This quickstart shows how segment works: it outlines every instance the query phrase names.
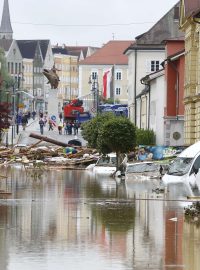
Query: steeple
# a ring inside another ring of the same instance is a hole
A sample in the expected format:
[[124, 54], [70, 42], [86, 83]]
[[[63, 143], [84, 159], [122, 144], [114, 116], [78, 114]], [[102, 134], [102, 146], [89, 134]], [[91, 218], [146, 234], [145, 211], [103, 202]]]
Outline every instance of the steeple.
[[0, 39], [12, 39], [13, 32], [11, 24], [10, 17], [9, 7], [8, 0], [4, 0], [4, 3], [2, 17], [0, 29]]

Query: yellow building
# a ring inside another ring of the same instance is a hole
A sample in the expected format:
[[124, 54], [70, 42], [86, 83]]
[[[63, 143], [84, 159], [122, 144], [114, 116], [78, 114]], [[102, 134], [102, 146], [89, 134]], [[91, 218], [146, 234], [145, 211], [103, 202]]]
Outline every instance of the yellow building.
[[55, 55], [54, 53], [54, 58], [55, 66], [57, 70], [57, 74], [58, 74], [60, 80], [58, 90], [58, 97], [62, 105], [65, 100], [71, 100], [77, 97], [78, 95], [78, 57], [76, 56], [60, 53], [56, 53]]
[[199, 44], [200, 20], [199, 14], [200, 16], [200, 0], [182, 0], [180, 10], [180, 28], [185, 34], [185, 72], [184, 95], [185, 112], [184, 117], [185, 121], [184, 126], [184, 130], [185, 144], [188, 145], [192, 144], [200, 139], [200, 48]]

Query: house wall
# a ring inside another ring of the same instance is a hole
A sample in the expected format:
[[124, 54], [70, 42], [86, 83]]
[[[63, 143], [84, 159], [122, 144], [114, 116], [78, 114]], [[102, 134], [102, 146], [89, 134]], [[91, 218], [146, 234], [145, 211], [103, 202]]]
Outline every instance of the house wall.
[[187, 18], [182, 26], [182, 29], [185, 33], [185, 71], [184, 94], [185, 114], [184, 129], [185, 144], [190, 145], [199, 140], [200, 138], [200, 96], [199, 97], [200, 89], [200, 67], [199, 69], [200, 60], [199, 41], [200, 43], [199, 37], [200, 25], [193, 22], [192, 18]]
[[[141, 84], [140, 80], [145, 76], [151, 73], [150, 64], [151, 61], [154, 60], [160, 61], [160, 63], [164, 61], [165, 57], [165, 50], [151, 50], [150, 48], [147, 50], [132, 50], [132, 51], [128, 53], [128, 79], [129, 77], [128, 85], [128, 101], [129, 113], [129, 117], [132, 122], [135, 122], [135, 94], [136, 92], [136, 96], [144, 89], [144, 85]], [[137, 113], [136, 120], [136, 125], [140, 127], [140, 115], [137, 114], [140, 113], [140, 107], [139, 109], [136, 103], [136, 109]]]
[[58, 69], [57, 73], [59, 77], [60, 80], [58, 90], [58, 95], [59, 99], [64, 100], [70, 100], [76, 98], [78, 95], [78, 57], [69, 55], [55, 54], [54, 57], [55, 64], [57, 69]]
[[[53, 67], [54, 63], [54, 58], [51, 45], [50, 40], [48, 46], [46, 54], [46, 56], [44, 60], [43, 69], [51, 69]], [[48, 111], [49, 93], [51, 91], [51, 87], [49, 83], [48, 85], [48, 79], [44, 76], [43, 75], [44, 79], [44, 87], [43, 85], [44, 93], [44, 99], [45, 107], [45, 111]]]
[[[91, 94], [91, 84], [88, 83], [92, 72], [97, 72], [98, 78], [98, 82], [99, 94], [102, 95], [103, 91], [103, 76], [105, 72], [106, 71], [113, 67], [112, 65], [79, 65], [79, 97], [83, 97], [87, 96]], [[114, 68], [114, 75], [113, 88], [120, 87], [121, 91], [120, 95], [116, 95], [116, 93], [114, 93], [114, 99], [115, 101], [119, 100], [119, 102], [123, 104], [127, 104], [128, 100], [128, 93], [127, 89], [128, 85], [128, 65], [115, 65]], [[122, 75], [122, 79], [117, 81], [116, 76], [116, 72], [117, 72], [120, 71]]]
[[166, 96], [165, 119], [165, 145], [176, 146], [184, 145], [184, 85], [184, 65], [185, 61], [184, 55], [178, 56], [175, 59], [173, 56], [184, 49], [184, 40], [180, 41], [170, 40], [172, 41], [167, 41], [166, 46], [166, 53], [168, 58], [168, 62], [166, 59], [165, 71], [166, 83], [166, 90], [167, 88]]
[[8, 67], [8, 71], [11, 75], [12, 76], [17, 76], [19, 72], [22, 72], [22, 57], [19, 49], [17, 44], [15, 40], [14, 39], [9, 49], [10, 50], [6, 52], [6, 59]]
[[159, 145], [165, 145], [164, 126], [164, 109], [166, 102], [166, 96], [165, 79], [164, 75], [159, 77], [152, 81], [151, 80], [150, 93], [150, 129], [153, 129], [156, 135], [156, 144]]

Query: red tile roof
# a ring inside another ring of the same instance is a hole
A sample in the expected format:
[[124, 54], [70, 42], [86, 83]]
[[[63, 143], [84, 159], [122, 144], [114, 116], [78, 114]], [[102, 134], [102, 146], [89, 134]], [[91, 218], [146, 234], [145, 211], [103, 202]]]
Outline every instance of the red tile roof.
[[133, 42], [133, 40], [112, 40], [105, 44], [102, 48], [97, 51], [92, 55], [81, 61], [80, 62], [79, 64], [82, 65], [110, 65], [117, 64], [119, 65], [128, 64], [128, 58], [127, 56], [123, 54], [126, 48], [127, 49]]
[[200, 9], [200, 0], [184, 0], [185, 8], [185, 16], [188, 17], [192, 16], [193, 15], [197, 15], [195, 14], [199, 13]]

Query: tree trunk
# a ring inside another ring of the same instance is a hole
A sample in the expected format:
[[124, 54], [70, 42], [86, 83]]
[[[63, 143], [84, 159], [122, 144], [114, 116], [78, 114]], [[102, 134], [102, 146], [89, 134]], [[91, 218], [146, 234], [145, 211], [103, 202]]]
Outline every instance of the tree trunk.
[[[51, 138], [41, 135], [33, 133], [32, 132], [29, 136], [33, 138], [48, 142], [59, 146], [66, 147], [70, 147], [73, 145], [70, 145], [66, 143], [61, 142]], [[73, 146], [75, 148], [82, 148], [80, 147], [79, 147]]]

